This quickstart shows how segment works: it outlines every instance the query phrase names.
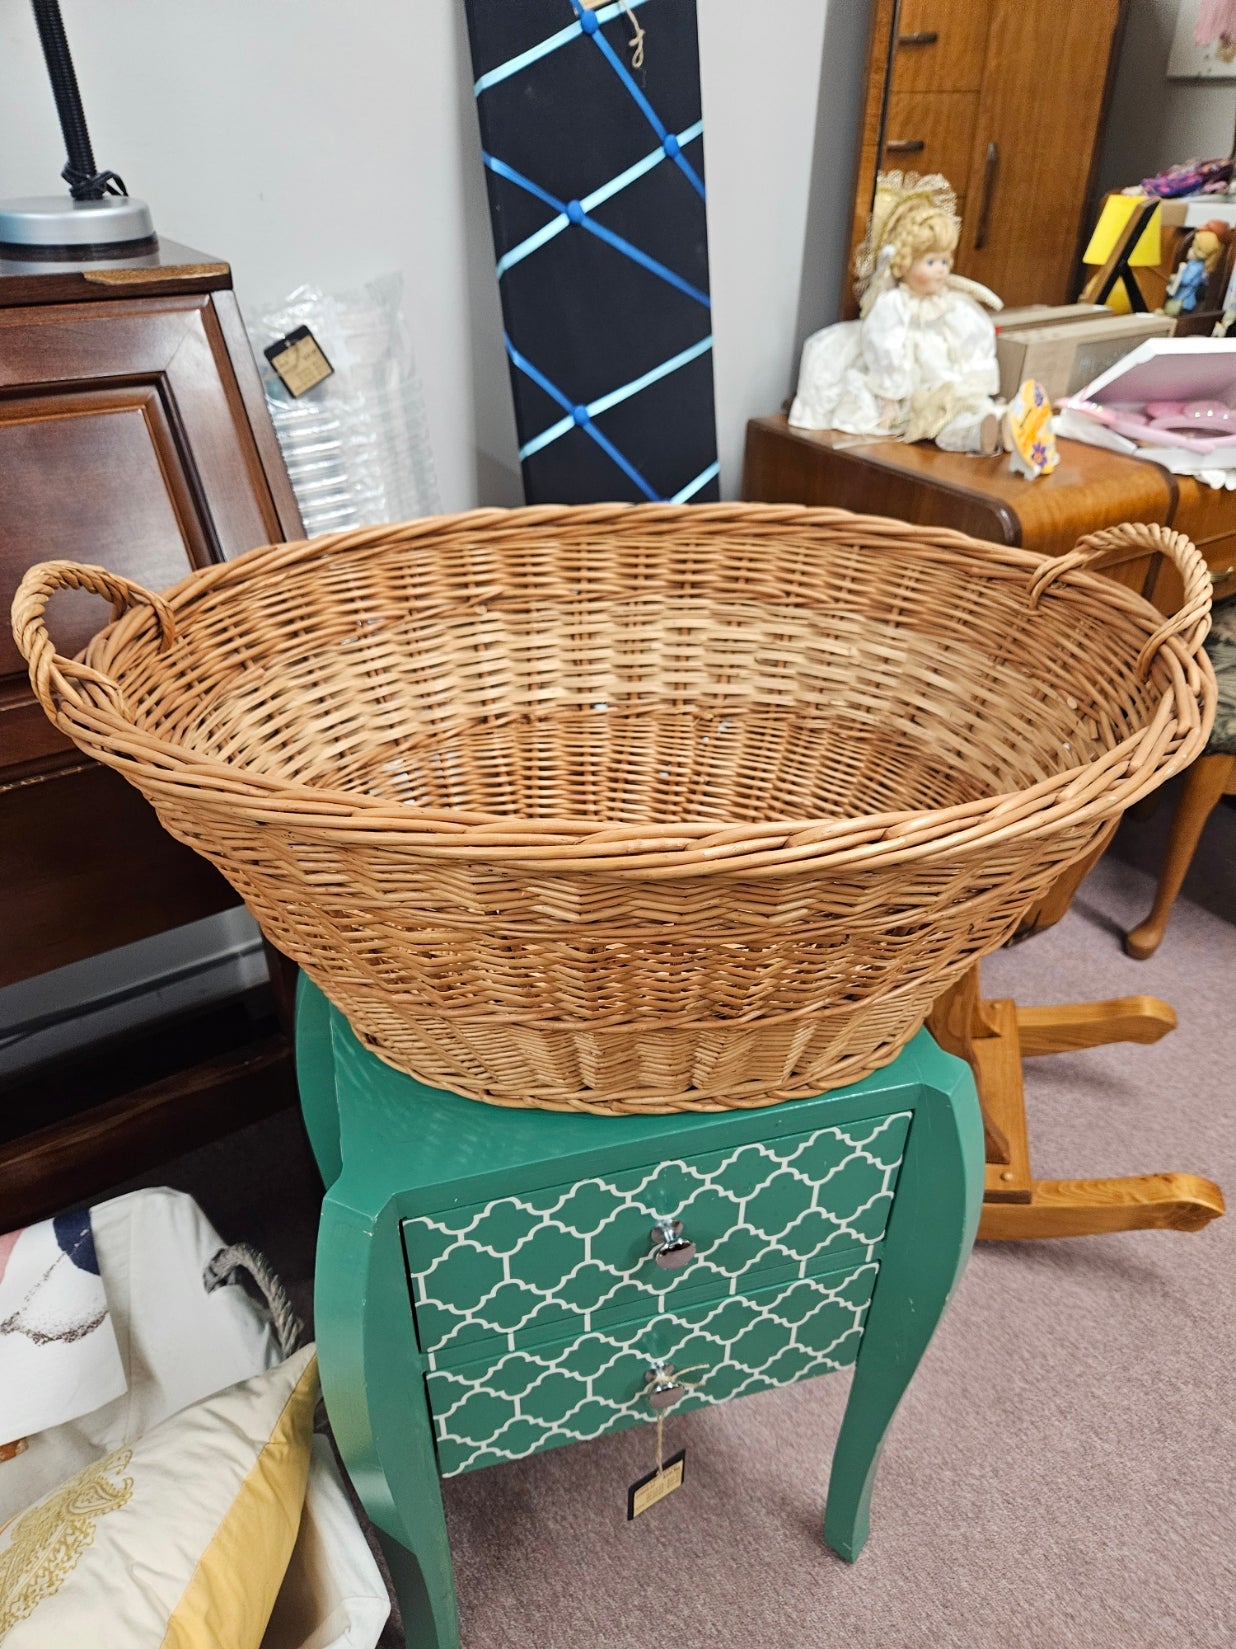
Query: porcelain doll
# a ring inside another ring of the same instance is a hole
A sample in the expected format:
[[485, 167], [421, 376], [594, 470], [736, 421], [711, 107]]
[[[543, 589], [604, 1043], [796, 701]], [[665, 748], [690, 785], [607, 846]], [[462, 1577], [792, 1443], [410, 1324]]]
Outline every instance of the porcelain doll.
[[1001, 308], [1001, 301], [985, 288], [952, 272], [960, 226], [953, 192], [943, 177], [895, 173], [879, 175], [868, 234], [855, 261], [856, 292], [860, 300], [860, 320], [837, 323], [809, 337], [803, 349], [797, 393], [788, 418], [792, 426], [912, 440], [932, 439], [944, 450], [993, 454], [1002, 449], [1002, 431], [995, 330], [989, 311]]

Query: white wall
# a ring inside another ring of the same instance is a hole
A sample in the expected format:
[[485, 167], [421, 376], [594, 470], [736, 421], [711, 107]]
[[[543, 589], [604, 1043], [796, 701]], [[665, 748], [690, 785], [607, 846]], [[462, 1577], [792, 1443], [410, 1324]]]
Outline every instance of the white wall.
[[[402, 271], [444, 510], [521, 501], [515, 439], [461, 0], [62, 0], [98, 164], [115, 169], [152, 208], [159, 233], [231, 261], [241, 303], [255, 307], [303, 283], [344, 287], [393, 269]], [[724, 492], [738, 494], [745, 420], [778, 409], [792, 387], [802, 336], [835, 317], [848, 227], [869, 0], [698, 0], [714, 318], [718, 427]], [[61, 139], [29, 7], [0, 4], [0, 196], [60, 192]], [[18, 988], [21, 1000], [0, 991], [0, 1027], [53, 1005], [144, 976], [144, 951], [131, 946], [124, 962]], [[184, 961], [212, 950], [229, 957], [241, 936], [233, 918], [186, 933]]]
[[778, 410], [793, 388], [802, 340], [809, 332], [836, 319], [849, 238], [853, 182], [865, 63], [868, 4], [863, 0], [782, 0], [756, 5], [750, 0], [698, 0], [711, 281], [713, 296], [718, 439], [725, 495], [738, 496], [746, 419]]
[[1231, 151], [1236, 120], [1236, 82], [1167, 80], [1166, 71], [1180, 0], [1131, 0], [1098, 171], [1099, 190], [1121, 189], [1178, 162], [1192, 157], [1211, 158], [1225, 156]]

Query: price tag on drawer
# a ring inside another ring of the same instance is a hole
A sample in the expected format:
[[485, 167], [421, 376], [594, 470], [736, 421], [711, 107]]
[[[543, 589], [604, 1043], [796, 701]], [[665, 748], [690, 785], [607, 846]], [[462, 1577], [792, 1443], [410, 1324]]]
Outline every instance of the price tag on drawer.
[[628, 1520], [632, 1520], [661, 1501], [682, 1485], [685, 1473], [685, 1448], [631, 1486], [628, 1492]]

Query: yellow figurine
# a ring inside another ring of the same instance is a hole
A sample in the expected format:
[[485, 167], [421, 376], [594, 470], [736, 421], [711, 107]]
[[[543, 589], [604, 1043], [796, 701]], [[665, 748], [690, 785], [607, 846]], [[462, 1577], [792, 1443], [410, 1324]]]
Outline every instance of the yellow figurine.
[[1035, 380], [1027, 380], [1021, 386], [1009, 405], [1005, 421], [1005, 441], [1011, 454], [1010, 467], [1013, 472], [1031, 480], [1051, 474], [1058, 465], [1059, 457], [1052, 421], [1052, 409], [1045, 390]]

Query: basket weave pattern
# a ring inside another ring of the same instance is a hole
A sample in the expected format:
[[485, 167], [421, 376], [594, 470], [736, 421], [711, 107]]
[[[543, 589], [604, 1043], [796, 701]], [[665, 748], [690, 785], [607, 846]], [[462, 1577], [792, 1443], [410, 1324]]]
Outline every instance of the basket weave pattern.
[[[51, 562], [28, 573], [14, 607], [15, 630], [46, 712], [76, 743], [138, 784], [171, 832], [214, 862], [240, 892], [270, 938], [309, 972], [381, 1058], [431, 1084], [500, 1103], [643, 1112], [772, 1103], [857, 1079], [894, 1057], [953, 979], [1010, 935], [1023, 912], [1119, 813], [1201, 752], [1213, 711], [1214, 685], [1201, 647], [1209, 622], [1209, 578], [1191, 543], [1156, 526], [1109, 529], [1055, 561], [946, 532], [829, 510], [721, 504], [486, 511], [258, 550], [152, 596], [101, 570]], [[1134, 594], [1084, 569], [1102, 550], [1124, 541], [1164, 550], [1183, 572], [1185, 603], [1168, 621]], [[70, 584], [107, 594], [117, 614], [77, 662], [57, 657], [42, 617], [50, 593]]]

